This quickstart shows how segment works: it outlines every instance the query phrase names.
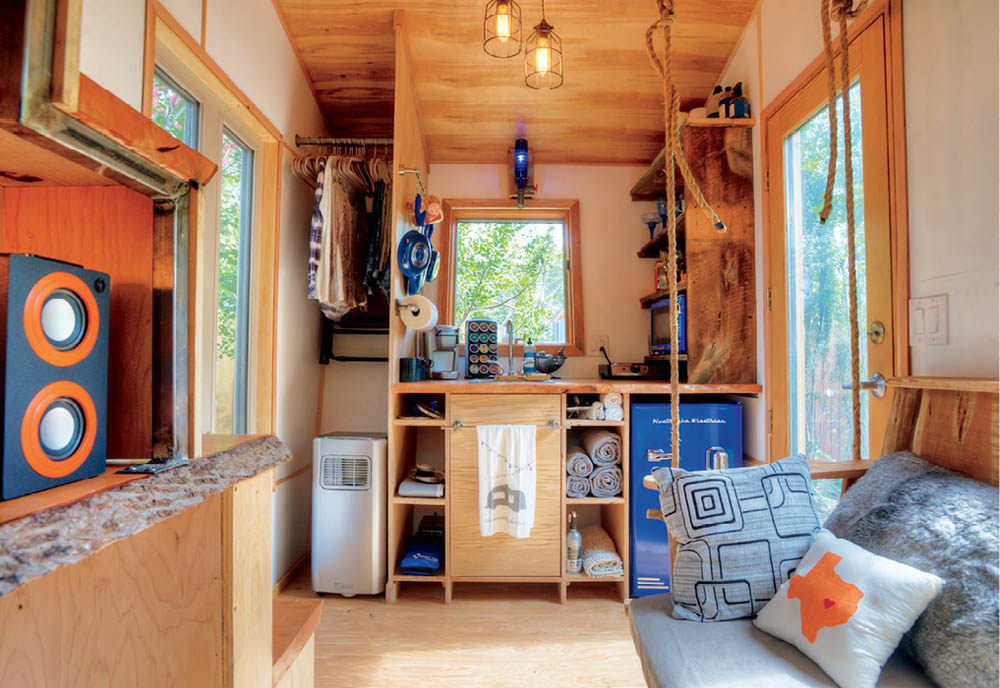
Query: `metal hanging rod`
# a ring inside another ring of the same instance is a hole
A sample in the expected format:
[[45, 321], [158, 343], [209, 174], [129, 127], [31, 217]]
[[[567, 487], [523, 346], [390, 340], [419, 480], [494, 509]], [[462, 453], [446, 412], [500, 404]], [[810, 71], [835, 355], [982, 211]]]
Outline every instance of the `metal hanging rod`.
[[408, 174], [415, 174], [422, 194], [426, 197], [427, 191], [420, 170], [415, 168], [400, 168], [397, 173], [401, 176]]
[[[552, 419], [547, 422], [542, 424], [533, 424], [537, 427], [545, 428], [550, 430], [571, 429], [571, 426], [560, 424], [556, 419]], [[456, 420], [449, 425], [441, 426], [441, 430], [455, 430], [455, 431], [467, 428], [473, 428], [480, 427], [477, 425], [466, 425], [460, 420]]]
[[295, 139], [296, 146], [320, 145], [366, 145], [389, 146], [393, 145], [393, 139], [389, 138], [344, 138], [318, 137], [302, 137], [296, 134]]

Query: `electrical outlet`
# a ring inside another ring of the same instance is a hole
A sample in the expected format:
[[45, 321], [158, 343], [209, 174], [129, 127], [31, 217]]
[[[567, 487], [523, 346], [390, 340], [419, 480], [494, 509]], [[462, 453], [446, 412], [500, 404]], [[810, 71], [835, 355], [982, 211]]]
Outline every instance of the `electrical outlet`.
[[947, 294], [921, 298], [909, 299], [909, 337], [911, 346], [922, 345], [948, 345], [949, 337], [948, 304]]
[[605, 334], [592, 334], [587, 336], [587, 356], [598, 357], [602, 357], [600, 349], [603, 346], [607, 352], [609, 345], [609, 337]]

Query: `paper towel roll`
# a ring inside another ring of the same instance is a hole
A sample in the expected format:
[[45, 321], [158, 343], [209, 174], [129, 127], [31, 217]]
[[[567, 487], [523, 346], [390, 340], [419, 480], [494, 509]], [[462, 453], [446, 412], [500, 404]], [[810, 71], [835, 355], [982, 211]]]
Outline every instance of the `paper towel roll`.
[[[437, 323], [438, 314], [436, 306], [428, 298], [418, 294], [405, 297], [400, 303], [400, 316], [402, 321], [407, 328], [419, 331], [426, 331], [432, 329]], [[405, 308], [408, 306], [415, 306], [415, 309]]]

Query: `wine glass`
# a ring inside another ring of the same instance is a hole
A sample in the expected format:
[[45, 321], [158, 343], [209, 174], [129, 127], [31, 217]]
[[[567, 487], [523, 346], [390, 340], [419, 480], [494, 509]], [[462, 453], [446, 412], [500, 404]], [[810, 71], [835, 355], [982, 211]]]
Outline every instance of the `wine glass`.
[[663, 228], [665, 229], [667, 224], [668, 214], [670, 210], [668, 206], [666, 198], [661, 198], [656, 199], [656, 204], [658, 215], [662, 223]]
[[660, 220], [659, 214], [655, 212], [646, 212], [641, 215], [641, 219], [648, 227], [650, 234], [650, 239], [653, 238], [655, 229], [657, 224]]

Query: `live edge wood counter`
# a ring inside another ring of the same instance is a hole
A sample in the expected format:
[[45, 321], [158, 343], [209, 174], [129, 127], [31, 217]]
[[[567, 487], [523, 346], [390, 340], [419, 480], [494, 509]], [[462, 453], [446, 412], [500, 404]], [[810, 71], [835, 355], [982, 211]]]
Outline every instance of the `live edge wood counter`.
[[113, 486], [68, 504], [63, 502], [0, 525], [0, 686], [9, 687], [90, 685], [119, 686], [271, 686], [271, 588], [273, 467], [290, 459], [289, 450], [275, 437], [262, 437], [213, 445], [219, 452], [164, 473]]
[[[462, 380], [430, 380], [418, 382], [394, 383], [391, 390], [396, 393], [518, 394], [556, 394], [573, 393], [577, 394], [600, 393], [670, 394], [670, 384], [666, 381], [615, 379], [554, 379], [541, 382], [510, 382]], [[738, 394], [755, 395], [761, 393], [761, 386], [757, 384], [685, 384], [679, 386], [680, 394]]]

